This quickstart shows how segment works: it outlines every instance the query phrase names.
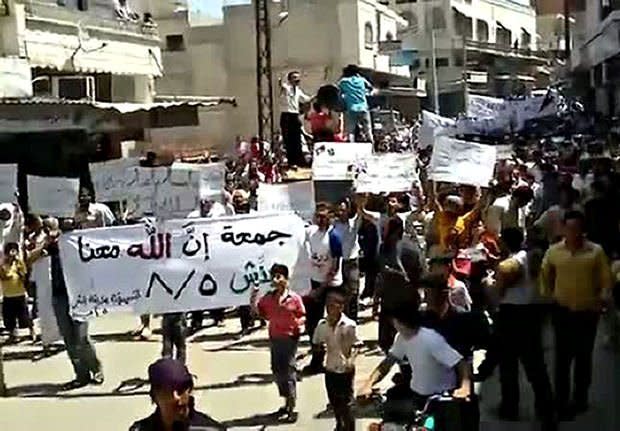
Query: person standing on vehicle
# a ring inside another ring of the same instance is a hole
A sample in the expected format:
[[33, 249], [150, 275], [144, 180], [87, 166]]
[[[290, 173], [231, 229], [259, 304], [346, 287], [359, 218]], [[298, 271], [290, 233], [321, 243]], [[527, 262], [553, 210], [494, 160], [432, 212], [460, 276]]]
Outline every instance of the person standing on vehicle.
[[290, 71], [287, 76], [286, 83], [281, 78], [279, 81], [281, 100], [281, 114], [280, 123], [281, 131], [288, 160], [289, 166], [303, 166], [305, 163], [302, 151], [302, 123], [300, 117], [300, 104], [310, 102], [311, 97], [305, 94], [300, 87], [301, 79], [301, 74], [297, 71]]
[[345, 129], [349, 142], [356, 142], [355, 133], [358, 127], [364, 136], [365, 142], [369, 142], [374, 143], [371, 117], [367, 97], [373, 90], [372, 84], [365, 78], [360, 75], [360, 68], [356, 65], [348, 65], [343, 70], [343, 75], [338, 84], [345, 109]]

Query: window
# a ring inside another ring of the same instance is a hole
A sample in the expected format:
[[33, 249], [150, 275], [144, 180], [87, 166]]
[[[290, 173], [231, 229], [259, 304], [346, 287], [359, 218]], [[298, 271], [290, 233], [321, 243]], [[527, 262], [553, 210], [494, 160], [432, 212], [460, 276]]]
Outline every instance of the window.
[[489, 38], [489, 27], [487, 22], [483, 20], [477, 20], [476, 27], [477, 25], [477, 40], [480, 42], [488, 42]]
[[183, 35], [167, 35], [166, 38], [166, 50], [169, 51], [184, 51], [185, 49], [184, 40]]
[[438, 6], [432, 8], [432, 28], [435, 29], [444, 29], [447, 27], [446, 22], [445, 16], [442, 7], [436, 7]]
[[374, 41], [374, 31], [371, 23], [367, 22], [365, 25], [364, 32], [364, 37], [365, 45], [367, 49], [372, 49]]
[[462, 53], [458, 52], [454, 54], [454, 60], [453, 65], [457, 67], [461, 67], [464, 66], [464, 57]]
[[529, 32], [528, 32], [524, 29], [522, 29], [522, 31], [520, 43], [522, 49], [530, 49], [531, 47], [531, 36]]
[[418, 1], [416, 0], [396, 0], [396, 4], [400, 4], [415, 3]]
[[431, 59], [427, 58], [425, 60], [425, 68], [427, 68], [427, 70], [430, 66], [430, 60]]
[[78, 10], [83, 11], [89, 10], [88, 9], [88, 0], [78, 0], [77, 3]]
[[437, 58], [436, 61], [436, 66], [437, 68], [444, 67], [449, 67], [450, 64], [449, 59], [450, 58]]

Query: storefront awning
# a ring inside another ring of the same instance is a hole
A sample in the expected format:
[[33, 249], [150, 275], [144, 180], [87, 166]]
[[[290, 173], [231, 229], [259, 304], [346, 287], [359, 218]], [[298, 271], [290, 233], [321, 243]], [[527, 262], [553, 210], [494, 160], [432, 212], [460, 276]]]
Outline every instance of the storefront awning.
[[80, 106], [88, 106], [97, 109], [115, 111], [121, 114], [127, 114], [142, 111], [149, 111], [157, 109], [168, 109], [180, 107], [191, 107], [214, 108], [223, 105], [229, 105], [236, 106], [236, 102], [234, 98], [230, 97], [214, 97], [192, 98], [186, 98], [186, 100], [161, 100], [149, 103], [113, 103], [84, 100], [75, 100], [45, 97], [34, 97], [30, 98], [6, 98], [0, 99], [0, 105], [57, 105]]

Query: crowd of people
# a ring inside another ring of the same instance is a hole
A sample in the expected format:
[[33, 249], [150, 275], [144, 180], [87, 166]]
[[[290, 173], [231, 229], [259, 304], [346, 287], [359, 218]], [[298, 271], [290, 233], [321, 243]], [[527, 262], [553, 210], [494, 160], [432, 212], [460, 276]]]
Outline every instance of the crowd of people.
[[[608, 347], [618, 346], [618, 321], [615, 304], [620, 273], [620, 179], [607, 155], [584, 160], [585, 144], [568, 141], [562, 154], [549, 153], [539, 140], [515, 147], [513, 158], [497, 162], [494, 181], [484, 187], [428, 181], [428, 153], [418, 152], [421, 181], [405, 192], [382, 195], [351, 194], [334, 203], [317, 203], [315, 215], [306, 233], [306, 247], [312, 265], [308, 291], [303, 296], [289, 288], [290, 267], [276, 263], [271, 268], [272, 291], [262, 296], [254, 288], [247, 304], [236, 309], [243, 337], [259, 326], [268, 326], [272, 372], [284, 405], [277, 413], [289, 424], [297, 421], [297, 352], [301, 337], [309, 337], [311, 361], [301, 372], [306, 375], [324, 374], [328, 399], [339, 431], [355, 430], [355, 365], [362, 343], [357, 331], [360, 307], [369, 307], [378, 321], [377, 344], [386, 356], [356, 392], [361, 401], [373, 397], [375, 384], [385, 378], [395, 364], [400, 368], [383, 406], [384, 421], [410, 423], [436, 394], [445, 394], [468, 405], [462, 418], [477, 430], [478, 416], [475, 383], [488, 379], [498, 367], [501, 387], [500, 416], [508, 421], [519, 418], [519, 362], [523, 367], [534, 392], [536, 414], [546, 429], [553, 429], [559, 420], [571, 420], [588, 409], [594, 344], [600, 318]], [[62, 232], [144, 221], [114, 214], [105, 205], [94, 202], [90, 193], [84, 189], [74, 218], [60, 220], [23, 214], [17, 203], [0, 206], [3, 249], [0, 277], [3, 295], [2, 313], [9, 343], [18, 341], [18, 328], [26, 328], [34, 341], [36, 308], [30, 309], [28, 298], [37, 294], [29, 278], [42, 258], [49, 256], [53, 311], [76, 377], [64, 387], [71, 389], [104, 382], [102, 367], [88, 333], [88, 322], [71, 317], [58, 242]], [[283, 167], [308, 165], [301, 146], [300, 103], [312, 100], [300, 88], [300, 74], [292, 71], [280, 85], [283, 97], [282, 146], [257, 140], [236, 143], [237, 157], [227, 162], [226, 191], [221, 200], [205, 199], [187, 218], [208, 218], [256, 212], [259, 184], [281, 181]], [[174, 429], [175, 423], [223, 429], [216, 421], [197, 411], [192, 397], [193, 379], [185, 365], [187, 334], [201, 330], [206, 315], [221, 326], [230, 310], [219, 309], [165, 314], [162, 319], [162, 359], [149, 367], [150, 395], [157, 408], [154, 415], [131, 426], [134, 431]], [[372, 137], [367, 99], [372, 87], [352, 65], [345, 70], [339, 85], [345, 104], [345, 125], [324, 105], [317, 104], [309, 122], [315, 139], [354, 141], [357, 133]], [[554, 376], [550, 377], [543, 348], [543, 327], [550, 321], [554, 330]], [[151, 316], [142, 316], [136, 337], [151, 338]], [[474, 351], [485, 351], [484, 361], [474, 367]]]

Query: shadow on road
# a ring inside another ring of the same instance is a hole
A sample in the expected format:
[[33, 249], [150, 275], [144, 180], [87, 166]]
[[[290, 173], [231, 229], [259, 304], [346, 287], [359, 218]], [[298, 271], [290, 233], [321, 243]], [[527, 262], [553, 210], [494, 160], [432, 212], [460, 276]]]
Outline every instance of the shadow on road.
[[263, 426], [262, 430], [265, 430], [267, 426], [271, 427], [288, 425], [290, 428], [291, 424], [281, 420], [278, 413], [271, 413], [267, 414], [259, 414], [251, 416], [245, 418], [235, 419], [223, 422], [223, 425], [228, 428], [239, 427], [244, 427]]
[[54, 345], [54, 346], [35, 350], [13, 351], [5, 351], [3, 354], [3, 360], [7, 362], [12, 361], [29, 360], [33, 362], [37, 362], [44, 359], [50, 358], [64, 351], [64, 346], [60, 346]]
[[[8, 393], [9, 397], [31, 398], [64, 398], [68, 399], [75, 398], [92, 398], [148, 395], [148, 381], [141, 378], [131, 378], [120, 383], [119, 386], [110, 392], [86, 392], [87, 389], [72, 391], [69, 393], [63, 393], [64, 384], [51, 384], [47, 383], [39, 384], [17, 386], [9, 389]], [[240, 375], [235, 381], [195, 386], [194, 391], [200, 391], [224, 389], [235, 388], [246, 386], [256, 386], [267, 385], [273, 383], [273, 379], [272, 374], [253, 373]]]

